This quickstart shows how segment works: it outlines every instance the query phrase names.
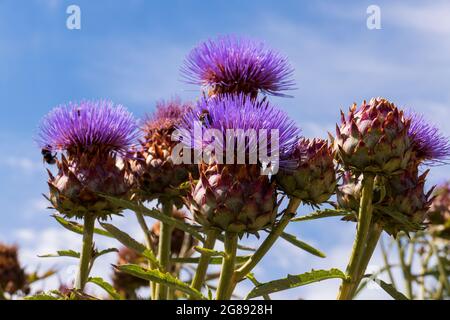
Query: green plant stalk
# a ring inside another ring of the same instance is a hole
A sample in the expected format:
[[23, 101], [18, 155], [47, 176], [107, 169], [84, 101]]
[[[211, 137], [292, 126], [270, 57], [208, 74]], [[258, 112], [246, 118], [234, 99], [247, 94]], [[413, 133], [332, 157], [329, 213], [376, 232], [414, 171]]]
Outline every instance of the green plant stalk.
[[369, 233], [367, 239], [365, 249], [361, 258], [358, 273], [357, 281], [358, 285], [355, 285], [350, 293], [353, 298], [356, 294], [358, 287], [361, 282], [363, 278], [368, 265], [373, 254], [375, 250], [379, 240], [382, 232], [381, 226], [377, 224], [371, 224]]
[[238, 235], [235, 233], [225, 232], [225, 238], [224, 245], [225, 255], [223, 259], [222, 268], [219, 280], [219, 284], [217, 289], [217, 293], [216, 300], [230, 300], [232, 293], [232, 279], [234, 271], [238, 240]]
[[[209, 254], [202, 253], [193, 279], [191, 285], [195, 289], [199, 291], [201, 290], [207, 271], [211, 257]], [[212, 229], [207, 231], [206, 235], [206, 239], [203, 248], [208, 249], [214, 249], [217, 238], [219, 231], [215, 229]], [[193, 299], [193, 297], [190, 298]]]
[[[172, 227], [169, 225], [161, 222], [159, 241], [158, 249], [158, 253], [157, 257], [161, 265], [162, 269], [166, 272], [170, 272], [171, 243]], [[157, 284], [155, 294], [156, 300], [168, 300], [168, 287], [161, 284]], [[173, 209], [171, 201], [167, 201], [162, 203], [163, 213], [168, 216], [172, 216], [172, 211]]]
[[289, 202], [284, 214], [280, 220], [260, 246], [250, 259], [235, 272], [233, 276], [233, 290], [239, 281], [245, 278], [262, 259], [272, 247], [278, 238], [279, 238], [290, 221], [295, 215], [297, 210], [301, 203], [300, 199], [292, 197]]
[[79, 267], [77, 277], [75, 283], [75, 289], [83, 291], [85, 287], [89, 275], [90, 263], [92, 258], [93, 242], [94, 229], [96, 217], [88, 214], [89, 215], [85, 215], [84, 220], [82, 249], [79, 263]]
[[395, 279], [393, 275], [391, 266], [390, 265], [389, 260], [388, 253], [384, 245], [384, 242], [382, 237], [380, 243], [380, 244], [383, 260], [385, 264], [386, 270], [392, 286], [395, 288], [396, 288]]
[[446, 269], [441, 257], [440, 258], [438, 250], [435, 244], [431, 242], [431, 247], [436, 257], [439, 274], [440, 275], [439, 279], [441, 286], [442, 289], [445, 289], [447, 295], [450, 295], [450, 285], [447, 274]]
[[433, 250], [430, 248], [428, 251], [427, 255], [422, 259], [421, 264], [421, 274], [422, 274], [420, 287], [421, 289], [421, 299], [424, 300], [426, 299], [426, 295], [427, 291], [426, 288], [426, 284], [425, 280], [426, 276], [425, 275], [428, 269], [429, 263], [430, 260], [433, 254]]
[[358, 277], [360, 272], [359, 267], [364, 252], [369, 231], [371, 225], [372, 213], [373, 209], [372, 204], [374, 181], [374, 176], [370, 174], [365, 174], [362, 183], [362, 195], [360, 201], [357, 225], [357, 230], [349, 262], [346, 271], [348, 279], [344, 280], [340, 288], [338, 296], [338, 300], [350, 300], [354, 297], [352, 295], [359, 285]]
[[403, 274], [405, 282], [406, 294], [409, 299], [413, 299], [412, 280], [411, 273], [407, 263], [405, 259], [405, 253], [400, 239], [396, 240], [398, 251], [399, 259]]
[[[147, 225], [144, 217], [141, 212], [137, 211], [135, 212], [137, 219], [137, 220], [144, 234], [145, 243], [148, 250], [153, 251], [151, 238], [150, 237], [150, 231]], [[155, 284], [151, 281], [149, 281], [150, 293], [151, 300], [155, 298], [155, 292], [156, 288]], [[149, 259], [148, 262], [148, 267], [153, 270], [155, 266], [153, 264]]]

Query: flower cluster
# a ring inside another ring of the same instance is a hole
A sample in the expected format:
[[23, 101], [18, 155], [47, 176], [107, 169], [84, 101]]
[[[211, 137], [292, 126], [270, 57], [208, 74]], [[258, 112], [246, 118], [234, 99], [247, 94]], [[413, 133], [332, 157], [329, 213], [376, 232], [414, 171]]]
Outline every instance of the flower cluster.
[[[356, 236], [346, 273], [335, 269], [314, 271], [304, 277], [316, 281], [331, 278], [343, 279], [338, 299], [350, 299], [354, 297], [382, 232], [399, 239], [402, 233], [417, 233], [432, 225], [433, 236], [448, 237], [449, 189], [447, 184], [434, 192], [426, 188], [427, 171], [423, 171], [424, 165], [444, 162], [450, 158], [450, 141], [420, 115], [402, 110], [385, 98], [374, 98], [358, 106], [353, 104], [346, 115], [341, 111], [341, 122], [336, 127], [336, 134], [328, 140], [302, 137], [300, 129], [287, 113], [272, 102], [268, 95], [284, 96], [285, 91], [293, 89], [293, 69], [285, 57], [260, 42], [234, 36], [223, 36], [200, 44], [188, 54], [181, 71], [186, 81], [203, 87], [206, 91], [193, 104], [174, 99], [158, 102], [154, 113], [147, 116], [140, 125], [126, 108], [108, 101], [85, 101], [56, 107], [43, 119], [36, 139], [46, 162], [55, 166], [55, 173], [48, 169], [49, 202], [58, 213], [56, 220], [68, 229], [84, 235], [80, 252], [62, 250], [57, 254], [80, 257], [78, 273], [74, 286], [57, 297], [93, 298], [84, 292], [87, 281], [99, 284], [114, 298], [138, 299], [138, 289], [149, 286], [151, 299], [162, 300], [179, 298], [206, 299], [202, 291], [209, 280], [218, 278], [216, 299], [230, 299], [237, 284], [247, 277], [257, 286], [247, 297], [267, 296], [251, 272], [280, 238], [316, 256], [324, 257], [323, 253], [284, 231], [290, 222], [344, 215], [343, 219], [357, 222]], [[12, 292], [23, 288], [23, 271], [18, 263], [14, 249], [0, 247], [0, 288]], [[112, 278], [113, 287], [89, 275], [93, 264], [101, 255], [119, 251]], [[111, 223], [116, 215], [130, 216], [124, 209], [130, 209], [142, 230], [144, 244]], [[240, 240], [244, 235], [258, 235], [268, 233], [250, 256], [239, 256]], [[120, 249], [97, 250], [93, 241], [94, 233], [116, 238], [124, 247]], [[301, 203], [319, 210], [310, 215], [295, 218]], [[213, 262], [222, 266], [218, 275], [208, 274], [208, 267]], [[291, 287], [303, 284], [294, 279], [304, 279], [300, 276], [288, 278]], [[223, 251], [215, 251], [216, 240], [224, 241]], [[191, 281], [180, 280], [182, 270], [191, 276]], [[157, 220], [151, 226], [147, 226], [147, 216]], [[272, 283], [270, 287], [276, 292], [283, 288]], [[195, 264], [195, 268], [181, 268], [186, 264]], [[81, 226], [70, 218], [83, 220]], [[98, 221], [102, 228], [95, 228]]]

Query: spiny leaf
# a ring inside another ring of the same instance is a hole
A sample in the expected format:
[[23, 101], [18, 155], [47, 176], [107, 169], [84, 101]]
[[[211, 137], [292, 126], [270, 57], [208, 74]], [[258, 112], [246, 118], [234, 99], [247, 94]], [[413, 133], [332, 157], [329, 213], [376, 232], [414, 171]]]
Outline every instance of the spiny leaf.
[[[58, 223], [59, 223], [65, 228], [69, 230], [78, 234], [83, 234], [83, 227], [81, 224], [75, 223], [77, 222], [67, 220], [60, 216], [56, 215], [52, 215]], [[94, 228], [94, 233], [108, 237], [113, 238], [114, 238], [111, 234], [104, 230], [98, 228]]]
[[349, 214], [350, 214], [347, 210], [337, 209], [326, 209], [322, 210], [319, 210], [303, 216], [297, 217], [290, 220], [293, 222], [297, 222], [313, 220], [329, 217], [345, 216]]
[[30, 284], [38, 281], [43, 280], [56, 274], [58, 272], [55, 270], [49, 269], [51, 270], [48, 270], [42, 274], [40, 274], [37, 272], [35, 272], [27, 274], [27, 284]]
[[[247, 278], [256, 286], [258, 286], [262, 284], [255, 278], [253, 273], [250, 273], [246, 275]], [[268, 294], [264, 294], [266, 295], [263, 295], [263, 299], [266, 300], [271, 300], [270, 296]]]
[[97, 251], [94, 253], [94, 257], [92, 258], [96, 259], [101, 256], [109, 253], [117, 252], [120, 251], [116, 248], [107, 248], [109, 249], [100, 250], [102, 251]]
[[396, 300], [409, 300], [405, 295], [395, 289], [392, 285], [392, 284], [387, 283], [382, 280], [374, 278], [372, 275], [366, 275], [366, 277], [368, 277], [372, 279], [375, 282], [387, 293], [393, 298]]
[[59, 250], [54, 254], [38, 255], [38, 257], [42, 258], [46, 258], [63, 257], [67, 257], [80, 258], [80, 253], [73, 250]]
[[133, 250], [142, 255], [148, 259], [156, 266], [160, 269], [160, 265], [152, 250], [147, 249], [142, 243], [137, 241], [130, 236], [126, 233], [120, 230], [114, 226], [110, 224], [105, 223], [101, 223], [102, 227], [108, 231], [111, 234], [120, 242], [127, 247]]
[[298, 239], [293, 235], [286, 233], [282, 232], [281, 237], [282, 238], [290, 243], [303, 250], [309, 252], [309, 253], [322, 258], [325, 258], [326, 256], [324, 253], [308, 244]]
[[210, 249], [204, 248], [197, 246], [196, 247], [195, 245], [194, 250], [202, 254], [207, 255], [212, 257], [216, 257], [219, 256], [224, 257], [225, 255], [225, 253], [223, 252]]
[[135, 202], [117, 198], [107, 195], [101, 195], [116, 205], [117, 205], [133, 211], [135, 212], [139, 212], [146, 216], [159, 220], [162, 222], [172, 226], [185, 232], [191, 235], [195, 238], [203, 242], [205, 241], [203, 236], [193, 227], [181, 220], [168, 216], [164, 214], [160, 211], [156, 209], [150, 209], [141, 204]]
[[378, 207], [383, 213], [388, 215], [399, 222], [400, 223], [406, 226], [410, 229], [414, 230], [423, 229], [421, 225], [417, 223], [412, 221], [403, 214], [394, 210], [389, 210], [382, 207]]
[[178, 290], [196, 299], [206, 300], [206, 298], [197, 290], [191, 287], [187, 284], [176, 278], [169, 273], [164, 273], [156, 269], [152, 270], [146, 269], [138, 265], [127, 264], [118, 266], [116, 268], [121, 271], [146, 280], [156, 282], [167, 286], [176, 290]]
[[346, 279], [346, 275], [338, 269], [332, 269], [328, 270], [313, 270], [309, 272], [297, 275], [289, 275], [285, 278], [280, 279], [261, 284], [257, 286], [247, 295], [246, 299], [250, 299], [261, 296], [293, 288], [328, 279], [338, 278], [342, 279]]
[[95, 284], [103, 289], [115, 300], [121, 300], [121, 296], [120, 295], [111, 284], [110, 284], [100, 277], [89, 277], [87, 281]]

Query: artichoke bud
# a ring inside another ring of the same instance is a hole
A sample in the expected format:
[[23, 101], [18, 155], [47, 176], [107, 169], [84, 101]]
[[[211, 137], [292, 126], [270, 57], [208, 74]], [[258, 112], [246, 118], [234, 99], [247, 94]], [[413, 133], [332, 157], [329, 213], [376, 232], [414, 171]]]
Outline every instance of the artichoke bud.
[[319, 205], [325, 202], [335, 193], [336, 185], [336, 176], [332, 149], [326, 140], [318, 139], [309, 140], [307, 139], [301, 139], [290, 158], [296, 161], [296, 167], [282, 170], [276, 175], [276, 180], [278, 188], [285, 192], [288, 196], [292, 196], [297, 198], [308, 204], [315, 205]]
[[61, 160], [57, 160], [58, 174], [55, 176], [49, 172], [49, 178], [48, 183], [50, 191], [49, 200], [54, 208], [66, 217], [71, 218], [75, 217], [81, 219], [87, 214], [96, 216], [100, 219], [104, 220], [113, 214], [118, 214], [124, 209], [103, 197], [99, 194], [107, 194], [111, 196], [128, 199], [129, 197], [133, 182], [133, 178], [129, 173], [127, 163], [120, 166], [114, 155], [100, 161], [84, 157], [76, 161], [71, 161], [62, 156]]
[[226, 231], [240, 233], [255, 233], [274, 224], [276, 216], [276, 195], [275, 184], [269, 180], [268, 176], [260, 175], [260, 165], [222, 165], [218, 164], [208, 165], [203, 163], [200, 167], [200, 179], [196, 182], [192, 181], [192, 191], [186, 200], [188, 206], [193, 214], [196, 221], [205, 227], [211, 227]]
[[347, 120], [343, 114], [341, 116], [341, 125], [336, 127], [336, 136], [334, 140], [334, 149], [337, 159], [344, 168], [356, 172], [369, 172], [373, 174], [391, 176], [389, 175], [397, 174], [406, 169], [410, 159], [412, 151], [412, 145], [408, 132], [411, 120], [404, 116], [403, 111], [399, 110], [394, 104], [382, 98], [373, 98], [368, 104], [364, 101], [361, 107], [357, 109], [355, 104], [351, 107]]

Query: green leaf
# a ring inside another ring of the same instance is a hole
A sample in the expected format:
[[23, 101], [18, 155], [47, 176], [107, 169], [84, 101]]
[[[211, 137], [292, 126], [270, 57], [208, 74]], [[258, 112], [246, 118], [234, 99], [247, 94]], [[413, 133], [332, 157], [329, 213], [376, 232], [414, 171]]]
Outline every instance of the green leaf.
[[298, 239], [293, 235], [286, 233], [282, 232], [281, 237], [282, 238], [290, 243], [303, 250], [306, 251], [311, 254], [325, 259], [326, 255], [324, 253], [308, 244]]
[[38, 257], [42, 258], [46, 258], [63, 257], [67, 257], [80, 258], [80, 253], [73, 250], [59, 250], [54, 254], [38, 255]]
[[[258, 286], [262, 284], [255, 278], [253, 273], [250, 273], [246, 275], [247, 278], [256, 286]], [[264, 294], [266, 295], [263, 295], [263, 299], [266, 300], [271, 300], [270, 296], [268, 294]]]
[[60, 300], [61, 298], [56, 297], [58, 296], [53, 295], [50, 293], [40, 293], [30, 296], [28, 296], [23, 299], [27, 300]]
[[[199, 257], [190, 257], [186, 258], [173, 258], [170, 260], [174, 263], [175, 263], [198, 264], [200, 259]], [[251, 256], [252, 255], [249, 255], [245, 256], [237, 256], [236, 259], [236, 264], [241, 264], [246, 262]], [[221, 265], [222, 263], [222, 257], [212, 257], [210, 260], [209, 264], [214, 265]]]
[[[83, 234], [83, 226], [80, 224], [73, 221], [71, 221], [67, 220], [60, 216], [56, 215], [52, 215], [58, 223], [59, 223], [65, 228], [69, 230], [78, 234]], [[104, 230], [98, 228], [94, 228], [94, 233], [104, 236], [112, 238], [114, 238], [111, 234]]]
[[201, 247], [195, 245], [194, 250], [202, 254], [207, 255], [212, 257], [216, 257], [219, 256], [223, 257], [225, 256], [225, 252], [218, 251]]
[[145, 280], [156, 282], [164, 285], [187, 294], [195, 299], [206, 300], [206, 298], [197, 290], [191, 287], [187, 284], [171, 275], [170, 273], [165, 273], [155, 269], [154, 270], [150, 270], [137, 265], [128, 264], [126, 265], [122, 265], [115, 267], [119, 270], [137, 277], [141, 278]]
[[247, 295], [246, 299], [250, 299], [265, 295], [301, 286], [317, 282], [328, 279], [338, 278], [342, 279], [346, 279], [346, 275], [338, 269], [331, 269], [329, 270], [313, 270], [309, 272], [297, 275], [289, 275], [285, 278], [276, 280], [261, 284], [257, 286]]
[[37, 271], [27, 274], [27, 284], [31, 284], [38, 281], [43, 280], [56, 274], [57, 272], [58, 271], [54, 270], [51, 269], [46, 271], [42, 274], [39, 274]]
[[89, 277], [87, 281], [95, 284], [103, 289], [115, 300], [121, 300], [121, 296], [120, 295], [111, 284], [110, 284], [100, 277]]
[[135, 212], [139, 212], [144, 215], [161, 221], [162, 222], [172, 226], [185, 232], [191, 235], [195, 238], [202, 242], [206, 241], [205, 240], [201, 233], [194, 227], [178, 219], [168, 216], [164, 214], [159, 210], [155, 209], [150, 209], [142, 204], [131, 201], [126, 200], [117, 198], [107, 195], [102, 194], [102, 196], [117, 205], [133, 211]]
[[93, 259], [96, 259], [103, 255], [110, 253], [114, 253], [113, 252], [117, 253], [119, 250], [116, 248], [107, 248], [109, 249], [105, 249], [100, 251], [96, 251], [94, 254]]
[[396, 300], [409, 300], [405, 295], [395, 289], [392, 285], [392, 284], [387, 283], [379, 279], [372, 277], [372, 275], [368, 275], [365, 277], [368, 277], [372, 279], [375, 282], [387, 293], [393, 298]]
[[130, 236], [126, 233], [120, 230], [114, 226], [110, 224], [105, 223], [101, 223], [102, 227], [105, 229], [117, 239], [120, 243], [142, 255], [148, 259], [156, 266], [160, 269], [160, 265], [152, 250], [147, 249], [142, 243], [137, 241]]
[[325, 209], [323, 210], [319, 210], [306, 215], [291, 219], [292, 222], [297, 222], [313, 220], [329, 217], [333, 217], [344, 216], [351, 214], [346, 210], [338, 209]]

